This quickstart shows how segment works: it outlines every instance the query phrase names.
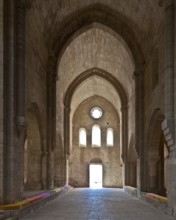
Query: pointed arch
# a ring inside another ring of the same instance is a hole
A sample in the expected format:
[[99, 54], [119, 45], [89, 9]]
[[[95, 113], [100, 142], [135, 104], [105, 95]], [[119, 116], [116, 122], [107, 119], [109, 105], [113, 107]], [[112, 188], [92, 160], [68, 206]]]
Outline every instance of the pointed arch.
[[87, 79], [93, 76], [97, 76], [106, 80], [113, 86], [119, 95], [121, 102], [122, 109], [123, 108], [127, 106], [127, 98], [124, 89], [120, 83], [113, 75], [106, 71], [96, 67], [89, 69], [85, 71], [81, 74], [75, 78], [75, 79], [70, 85], [65, 95], [64, 100], [64, 105], [68, 110], [70, 107], [72, 96], [77, 87], [83, 82]]
[[141, 33], [142, 33], [138, 26], [135, 26], [135, 31], [134, 33], [134, 28], [130, 28], [135, 25], [127, 17], [111, 8], [99, 3], [95, 3], [85, 7], [76, 12], [70, 13], [64, 20], [60, 26], [59, 25], [55, 28], [55, 32], [53, 35], [53, 39], [51, 47], [52, 55], [54, 50], [55, 56], [49, 58], [49, 62], [53, 62], [52, 66], [56, 69], [58, 60], [61, 58], [65, 50], [72, 41], [78, 36], [82, 33], [89, 29], [96, 23], [105, 27], [105, 28], [110, 34], [114, 33], [118, 33], [122, 40], [124, 45], [131, 53], [134, 60], [136, 70], [139, 70], [144, 63], [144, 57], [142, 51], [135, 32]]
[[165, 118], [160, 109], [155, 109], [152, 114], [148, 129], [147, 139], [146, 144], [146, 159], [147, 157], [146, 165], [147, 175], [148, 173], [147, 185], [148, 191], [156, 193], [165, 196], [166, 191], [165, 186], [166, 173], [165, 164], [165, 158], [164, 154], [165, 154], [164, 150], [165, 146], [165, 142], [163, 133], [162, 128], [162, 123], [164, 119]]
[[75, 78], [76, 79], [72, 82], [67, 91], [64, 98], [64, 139], [65, 153], [69, 155], [70, 153], [70, 136], [69, 138], [70, 130], [70, 109], [72, 97], [77, 87], [87, 79], [90, 77], [95, 76], [101, 77], [106, 80], [114, 87], [120, 98], [122, 114], [122, 134], [123, 132], [122, 139], [122, 158], [124, 161], [126, 157], [127, 147], [127, 136], [128, 132], [127, 130], [128, 126], [127, 107], [127, 98], [124, 90], [122, 86], [116, 78], [111, 74], [101, 69], [97, 68], [92, 68], [84, 72]]
[[164, 119], [165, 118], [160, 109], [155, 109], [151, 117], [148, 129], [147, 139], [147, 143], [146, 145], [148, 150], [148, 154], [153, 155], [157, 154], [158, 148], [157, 150], [156, 146], [159, 146], [160, 138], [161, 140], [162, 128], [162, 123]]
[[[51, 53], [49, 53], [54, 55], [48, 58], [49, 65], [50, 71], [54, 73], [57, 79], [59, 78], [57, 70], [59, 66], [59, 62], [65, 50], [74, 39], [82, 33], [91, 28], [96, 23], [107, 30], [111, 35], [113, 32], [120, 36], [122, 43], [125, 47], [130, 53], [134, 62], [135, 70], [134, 74], [136, 90], [136, 117], [136, 135], [139, 137], [136, 142], [135, 146], [139, 155], [139, 150], [143, 145], [143, 99], [140, 98], [143, 97], [143, 68], [145, 61], [143, 53], [140, 44], [137, 37], [142, 31], [130, 20], [125, 16], [112, 8], [106, 6], [101, 3], [94, 3], [79, 10], [75, 13], [74, 11], [66, 16], [63, 22], [59, 25], [55, 26], [52, 42], [51, 49]], [[64, 99], [64, 145], [65, 153], [69, 154], [70, 149], [69, 148], [70, 141], [69, 136], [70, 129], [69, 124], [70, 120], [69, 116], [70, 112], [70, 101], [73, 93], [71, 92], [75, 91], [75, 85], [78, 85], [82, 82], [92, 74], [100, 75], [101, 78], [106, 72], [101, 70], [95, 73], [90, 73], [94, 68], [93, 69], [86, 71], [75, 79], [68, 89], [67, 93]], [[122, 154], [121, 156], [123, 161], [125, 161], [126, 157], [128, 137], [127, 120], [127, 101], [125, 93], [123, 89], [119, 84], [118, 80], [113, 81], [112, 75], [109, 75], [109, 77], [104, 76], [104, 78], [108, 78], [108, 80], [118, 91], [121, 100], [122, 114]]]

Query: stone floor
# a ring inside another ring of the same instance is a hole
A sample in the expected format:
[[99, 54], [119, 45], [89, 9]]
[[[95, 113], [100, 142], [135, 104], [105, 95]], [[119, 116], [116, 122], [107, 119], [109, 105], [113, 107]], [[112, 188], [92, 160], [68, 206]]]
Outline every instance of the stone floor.
[[78, 188], [80, 189], [75, 189], [67, 193], [62, 195], [48, 204], [48, 205], [40, 209], [35, 212], [24, 217], [23, 220], [172, 220], [176, 218], [167, 215], [152, 207], [148, 204], [129, 195], [120, 189], [98, 189]]

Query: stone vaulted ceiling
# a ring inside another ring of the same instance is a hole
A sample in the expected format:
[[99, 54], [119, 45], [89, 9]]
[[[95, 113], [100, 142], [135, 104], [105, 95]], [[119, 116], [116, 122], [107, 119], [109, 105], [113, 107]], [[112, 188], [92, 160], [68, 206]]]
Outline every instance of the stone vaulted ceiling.
[[[108, 73], [112, 74], [119, 82], [123, 87], [128, 98], [130, 98], [134, 89], [134, 81], [132, 78], [134, 69], [133, 64], [130, 57], [128, 53], [124, 47], [118, 39], [106, 32], [97, 28], [93, 28], [77, 37], [69, 46], [64, 53], [59, 66], [58, 73], [59, 77], [58, 84], [58, 93], [57, 95], [62, 101], [68, 87], [77, 76], [87, 70], [96, 67], [100, 69], [104, 70]], [[78, 93], [78, 89], [77, 92], [75, 105], [81, 104], [82, 99], [90, 96], [97, 95], [106, 96], [107, 100], [111, 100], [113, 104], [116, 103], [117, 96], [116, 92], [114, 88], [108, 84], [106, 80], [95, 79], [95, 77], [93, 77], [88, 80], [88, 82], [84, 82], [84, 86], [81, 86], [80, 95]], [[119, 111], [120, 106], [116, 107]], [[76, 107], [72, 106], [74, 109]]]
[[[32, 48], [43, 64], [43, 68], [50, 74], [54, 74], [58, 76], [57, 87], [59, 88], [57, 91], [57, 119], [63, 122], [63, 107], [64, 97], [69, 86], [77, 76], [88, 69], [96, 67], [105, 71], [113, 75], [119, 82], [122, 86], [129, 102], [134, 94], [134, 86], [133, 73], [136, 69], [136, 65], [140, 70], [140, 65], [147, 63], [150, 58], [155, 43], [163, 31], [164, 10], [159, 4], [159, 0], [65, 0], [31, 0], [31, 4], [26, 15], [26, 31], [27, 39], [31, 39], [36, 42], [36, 48]], [[103, 88], [106, 90], [111, 90], [109, 94], [109, 100], [115, 100], [115, 95], [110, 94], [114, 92], [113, 88], [109, 89], [109, 85], [105, 80], [93, 77], [84, 83], [86, 90], [80, 85], [75, 92], [77, 98], [73, 97], [72, 108], [75, 109], [83, 99], [94, 94], [99, 94]], [[99, 86], [90, 86], [90, 84], [94, 85], [95, 79], [99, 81]], [[116, 98], [117, 109], [120, 109], [118, 98]], [[100, 24], [101, 28], [94, 24]]]

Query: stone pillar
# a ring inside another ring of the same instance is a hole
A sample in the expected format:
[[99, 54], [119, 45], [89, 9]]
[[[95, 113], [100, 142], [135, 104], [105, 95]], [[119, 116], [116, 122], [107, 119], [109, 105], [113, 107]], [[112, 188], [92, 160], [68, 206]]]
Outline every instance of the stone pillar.
[[150, 158], [148, 159], [149, 173], [149, 188], [150, 192], [158, 193], [157, 192], [158, 187], [157, 184], [157, 177], [158, 179], [157, 170], [157, 166], [159, 159], [158, 157], [153, 157], [155, 158]]
[[65, 160], [63, 166], [65, 166], [65, 168], [63, 168], [65, 172], [64, 176], [65, 180], [65, 184], [68, 184], [68, 177], [69, 163], [70, 147], [70, 108], [66, 106], [65, 105], [64, 112], [64, 150], [63, 154], [64, 152], [63, 158], [65, 158]]
[[54, 186], [54, 174], [53, 176], [54, 169], [54, 156], [53, 151], [49, 150], [47, 156], [47, 187], [48, 189], [52, 189]]
[[5, 0], [4, 3], [4, 98], [3, 96], [4, 102], [4, 161], [4, 187], [3, 191], [4, 195], [3, 194], [4, 200], [3, 198], [4, 203], [10, 203], [15, 202], [18, 198], [18, 194], [19, 188], [18, 184], [17, 159], [16, 160], [18, 145], [17, 147], [18, 142], [16, 124], [16, 93], [15, 89], [16, 85], [15, 86], [16, 81], [15, 76], [15, 47], [16, 43], [15, 38], [15, 8], [16, 10], [15, 0]]
[[125, 165], [125, 177], [124, 181], [125, 179], [125, 184], [123, 185], [127, 186], [130, 186], [130, 162], [126, 162]]
[[165, 2], [166, 20], [166, 45], [165, 50], [166, 48], [165, 67], [165, 110], [165, 114], [166, 120], [169, 119], [173, 119], [174, 115], [174, 36], [174, 1], [167, 1]]
[[136, 162], [131, 162], [130, 165], [130, 186], [136, 187], [136, 176], [137, 178], [136, 171]]
[[167, 142], [168, 146], [170, 147], [170, 151], [173, 151], [175, 139], [174, 118], [174, 36], [174, 1], [172, 0], [165, 0], [164, 3], [166, 15], [166, 31], [165, 54], [165, 105], [165, 119], [162, 125]]
[[60, 186], [60, 187], [65, 185], [67, 182], [67, 161], [65, 156], [61, 157], [63, 156], [59, 157], [59, 166], [60, 164], [59, 169], [59, 173], [58, 186]]
[[24, 0], [18, 0], [17, 7], [17, 14], [16, 25], [17, 29], [16, 40], [16, 57], [17, 55], [16, 63], [16, 67], [17, 87], [17, 125], [20, 126], [24, 126], [25, 122], [25, 98], [26, 94], [25, 89], [25, 46], [25, 14], [26, 10]]
[[64, 143], [65, 155], [69, 155], [70, 151], [70, 108], [66, 106], [64, 108]]
[[49, 188], [49, 189], [54, 187], [54, 155], [55, 141], [56, 123], [56, 116], [55, 112], [56, 104], [56, 81], [54, 75], [50, 74], [48, 74], [47, 79], [47, 121], [47, 188]]
[[123, 163], [123, 186], [125, 186], [127, 182], [128, 169], [127, 158], [127, 153], [128, 137], [128, 110], [127, 106], [122, 106], [121, 110], [122, 114], [122, 122], [121, 135], [122, 143], [121, 141], [122, 148], [122, 152], [121, 156]]
[[0, 0], [0, 205], [3, 201], [3, 172], [4, 174], [3, 167], [3, 156], [4, 152], [3, 147], [3, 81], [4, 83], [3, 75], [3, 0]]
[[174, 96], [174, 91], [176, 94], [174, 80], [176, 80], [176, 73], [175, 69], [176, 59], [176, 44], [175, 46], [176, 38], [176, 2], [173, 0], [162, 0], [161, 2], [165, 9], [165, 22], [166, 20], [165, 29], [166, 38], [165, 45], [165, 119], [163, 123], [162, 122], [162, 127], [168, 147], [170, 152], [169, 156], [167, 170], [168, 168], [168, 193], [169, 205], [174, 208], [174, 213], [176, 216], [176, 187], [175, 189], [176, 183], [176, 145], [175, 141], [176, 123], [175, 116], [176, 118], [176, 102]]
[[143, 80], [143, 68], [139, 69], [134, 72], [135, 86], [135, 146], [138, 157], [137, 162], [137, 184], [138, 192], [139, 194], [141, 190], [145, 188], [145, 179], [144, 168], [145, 164], [144, 157], [144, 103]]
[[174, 117], [174, 36], [174, 1], [172, 0], [166, 0], [164, 1], [166, 16], [166, 30], [165, 55], [165, 119], [162, 125], [162, 126], [167, 142], [168, 145], [170, 148], [171, 153], [174, 149], [175, 140]]
[[[174, 1], [174, 86], [176, 85], [176, 4]], [[174, 88], [174, 102], [175, 100], [174, 105], [174, 118], [176, 119], [176, 100], [175, 102], [176, 98], [176, 89]], [[176, 136], [176, 128], [175, 130], [175, 138]], [[175, 121], [175, 129], [176, 127], [176, 120]]]
[[17, 91], [17, 120], [18, 138], [19, 138], [17, 155], [16, 155], [18, 159], [18, 172], [19, 196], [22, 197], [24, 189], [24, 145], [26, 136], [25, 131], [26, 133], [25, 116], [26, 108], [25, 101], [26, 96], [25, 85], [26, 87], [25, 78], [25, 14], [26, 10], [25, 1], [23, 0], [18, 0], [17, 4], [16, 29], [16, 69]]
[[51, 89], [52, 98], [51, 96], [52, 103], [51, 116], [51, 150], [52, 154], [51, 163], [51, 171], [50, 184], [50, 188], [53, 188], [54, 186], [54, 155], [56, 147], [56, 78], [55, 73], [52, 77], [51, 86], [52, 86]]
[[[42, 175], [40, 176], [42, 176], [41, 180], [42, 178], [42, 183], [41, 185], [42, 189], [47, 189], [47, 183], [46, 185], [47, 181], [46, 182], [47, 178], [47, 156], [46, 149], [43, 149], [41, 159], [41, 163]], [[44, 137], [41, 141], [42, 145], [42, 146], [46, 146], [46, 141]]]
[[136, 162], [130, 162], [126, 163], [127, 170], [126, 175], [126, 184], [124, 185], [128, 185], [131, 186], [136, 187]]

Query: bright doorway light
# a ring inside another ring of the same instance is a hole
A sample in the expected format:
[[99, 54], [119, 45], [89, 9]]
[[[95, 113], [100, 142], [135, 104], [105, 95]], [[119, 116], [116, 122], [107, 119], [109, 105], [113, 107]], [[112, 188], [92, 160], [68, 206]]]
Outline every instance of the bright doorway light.
[[102, 188], [102, 165], [100, 164], [90, 164], [89, 169], [89, 184], [90, 188]]

